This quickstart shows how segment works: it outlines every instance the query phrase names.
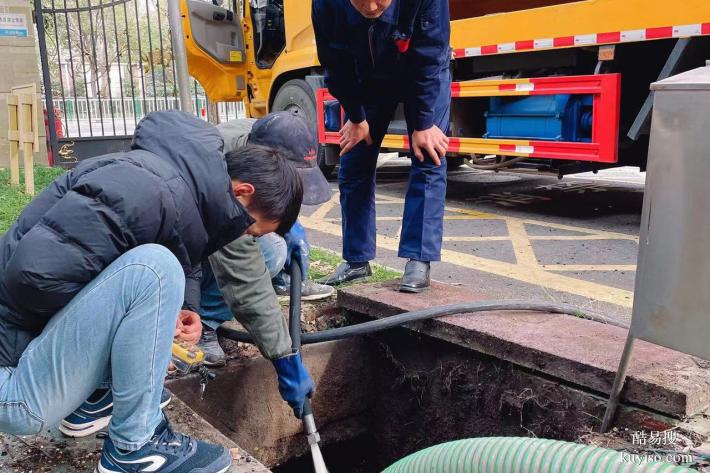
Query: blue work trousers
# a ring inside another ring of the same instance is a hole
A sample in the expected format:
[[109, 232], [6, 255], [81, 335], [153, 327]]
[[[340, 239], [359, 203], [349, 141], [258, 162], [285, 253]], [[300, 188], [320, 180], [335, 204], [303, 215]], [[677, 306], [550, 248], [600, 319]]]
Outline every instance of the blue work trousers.
[[[366, 115], [373, 144], [360, 143], [340, 158], [339, 183], [343, 238], [343, 258], [349, 262], [365, 262], [373, 260], [376, 254], [376, 212], [375, 205], [376, 165], [382, 141], [399, 102], [395, 94], [388, 99], [382, 96], [376, 103], [365, 104]], [[425, 151], [425, 162], [420, 162], [410, 150], [409, 156], [412, 162], [405, 201], [402, 230], [398, 256], [421, 261], [440, 261], [446, 189], [446, 160], [441, 158], [441, 166], [436, 166]], [[450, 82], [448, 69], [441, 72], [445, 79], [441, 81], [441, 99], [435, 104], [435, 123], [444, 133], [448, 133], [450, 110]], [[407, 124], [410, 141], [413, 129]]]

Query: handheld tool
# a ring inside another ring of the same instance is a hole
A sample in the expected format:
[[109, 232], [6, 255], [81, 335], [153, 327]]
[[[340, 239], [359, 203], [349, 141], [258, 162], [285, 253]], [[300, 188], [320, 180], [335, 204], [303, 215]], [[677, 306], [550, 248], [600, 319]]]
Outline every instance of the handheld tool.
[[[292, 341], [292, 348], [295, 352], [301, 349], [301, 328], [300, 324], [301, 314], [301, 298], [302, 276], [300, 266], [294, 262], [291, 265], [291, 269], [289, 319], [289, 328]], [[315, 473], [328, 473], [319, 445], [320, 437], [315, 422], [310, 399], [306, 398], [304, 406], [302, 418], [305, 432], [311, 451]]]
[[172, 361], [176, 369], [177, 375], [185, 375], [192, 372], [197, 372], [200, 376], [200, 388], [201, 386], [200, 398], [202, 401], [208, 381], [214, 379], [216, 375], [207, 369], [204, 364], [205, 356], [204, 352], [196, 346], [191, 346], [180, 340], [174, 339], [172, 349]]

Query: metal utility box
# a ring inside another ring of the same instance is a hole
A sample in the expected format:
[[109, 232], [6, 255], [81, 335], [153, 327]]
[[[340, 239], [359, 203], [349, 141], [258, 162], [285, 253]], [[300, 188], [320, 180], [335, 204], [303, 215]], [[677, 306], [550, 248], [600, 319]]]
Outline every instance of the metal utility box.
[[710, 360], [710, 67], [702, 67], [652, 84], [655, 95], [645, 193], [643, 207], [632, 323], [630, 336], [642, 339]]

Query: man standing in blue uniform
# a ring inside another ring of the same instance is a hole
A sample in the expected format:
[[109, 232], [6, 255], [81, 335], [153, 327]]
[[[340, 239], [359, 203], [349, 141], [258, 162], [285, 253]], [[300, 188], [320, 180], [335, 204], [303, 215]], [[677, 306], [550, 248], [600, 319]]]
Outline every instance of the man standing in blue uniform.
[[429, 263], [440, 259], [446, 186], [446, 164], [450, 103], [450, 26], [447, 0], [313, 0], [312, 14], [319, 58], [326, 71], [325, 78], [329, 90], [339, 101], [346, 113], [346, 124], [341, 128], [339, 181], [343, 228], [343, 263], [323, 282], [331, 286], [371, 275], [369, 263], [375, 256], [376, 247], [375, 194], [375, 174], [380, 145], [398, 104], [403, 102], [411, 148], [410, 156], [412, 163], [404, 211], [399, 256], [409, 260], [399, 289], [404, 292], [421, 292], [429, 286]]

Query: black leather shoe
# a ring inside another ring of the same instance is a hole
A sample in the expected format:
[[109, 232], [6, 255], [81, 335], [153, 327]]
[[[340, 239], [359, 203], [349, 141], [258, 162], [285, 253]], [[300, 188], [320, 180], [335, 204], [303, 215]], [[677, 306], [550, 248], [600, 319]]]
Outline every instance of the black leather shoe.
[[370, 277], [372, 273], [369, 263], [368, 263], [363, 266], [353, 267], [347, 262], [343, 262], [336, 268], [335, 272], [325, 278], [318, 280], [317, 283], [333, 286]]
[[399, 289], [400, 292], [413, 293], [418, 293], [422, 292], [430, 286], [430, 263], [422, 261], [409, 260], [406, 265]]

